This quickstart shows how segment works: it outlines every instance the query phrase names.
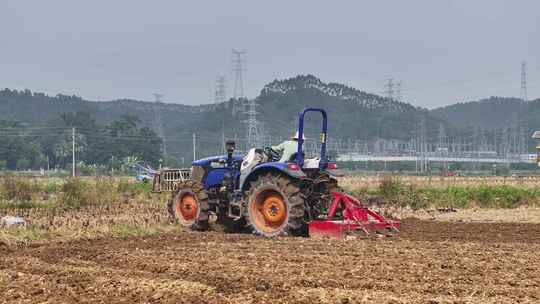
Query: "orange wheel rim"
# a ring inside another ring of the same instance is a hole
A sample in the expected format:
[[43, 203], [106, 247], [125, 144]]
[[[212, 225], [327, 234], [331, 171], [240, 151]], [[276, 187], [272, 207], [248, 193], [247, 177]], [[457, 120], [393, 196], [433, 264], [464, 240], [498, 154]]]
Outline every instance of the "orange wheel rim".
[[195, 197], [191, 194], [187, 194], [182, 197], [180, 201], [177, 205], [177, 213], [181, 215], [183, 219], [188, 221], [196, 219], [198, 211], [198, 205]]
[[264, 190], [259, 193], [252, 204], [252, 213], [255, 225], [261, 230], [267, 232], [273, 232], [284, 224], [287, 218], [287, 205], [282, 195], [278, 192], [272, 189], [270, 190]]
[[264, 200], [262, 204], [261, 211], [266, 221], [271, 223], [275, 223], [282, 224], [286, 217], [286, 208], [285, 203], [281, 197], [275, 195], [271, 195]]

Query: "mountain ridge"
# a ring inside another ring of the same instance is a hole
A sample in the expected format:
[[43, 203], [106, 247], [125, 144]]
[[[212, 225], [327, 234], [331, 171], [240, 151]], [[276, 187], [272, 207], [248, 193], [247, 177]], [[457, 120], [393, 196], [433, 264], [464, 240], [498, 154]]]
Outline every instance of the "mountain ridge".
[[[491, 134], [499, 134], [515, 112], [516, 99], [499, 97], [494, 97], [484, 100], [455, 104], [430, 110], [363, 91], [342, 84], [330, 82], [326, 83], [313, 75], [308, 74], [273, 81], [265, 85], [254, 99], [257, 105], [259, 130], [266, 143], [272, 143], [290, 136], [296, 128], [297, 113], [306, 107], [320, 107], [327, 110], [329, 118], [329, 136], [334, 139], [371, 141], [382, 139], [410, 142], [417, 136], [420, 122], [424, 120], [428, 140], [435, 143], [438, 139], [438, 132], [442, 127], [448, 136], [457, 136], [465, 139], [473, 136], [470, 127], [478, 127]], [[246, 100], [231, 99], [219, 104], [190, 105], [167, 103], [159, 103], [129, 99], [120, 99], [108, 101], [88, 101], [76, 96], [58, 95], [53, 97], [38, 93], [5, 89], [0, 92], [0, 120], [19, 121], [30, 126], [43, 126], [63, 112], [89, 112], [100, 124], [106, 124], [126, 115], [138, 117], [141, 125], [156, 129], [156, 112], [160, 116], [168, 150], [179, 155], [191, 155], [191, 134], [197, 134], [202, 145], [199, 150], [202, 155], [211, 155], [220, 149], [221, 137], [243, 139], [246, 127], [244, 123], [248, 117], [242, 113], [232, 114], [233, 104], [240, 109], [245, 106]], [[540, 99], [526, 103], [525, 117], [526, 132], [540, 128]], [[307, 123], [308, 130], [319, 130], [318, 121], [310, 118]], [[498, 111], [492, 120], [485, 111]]]

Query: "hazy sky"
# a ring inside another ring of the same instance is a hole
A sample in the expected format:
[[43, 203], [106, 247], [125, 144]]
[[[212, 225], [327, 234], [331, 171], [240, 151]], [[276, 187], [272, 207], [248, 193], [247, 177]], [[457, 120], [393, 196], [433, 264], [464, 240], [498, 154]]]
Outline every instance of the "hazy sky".
[[402, 80], [404, 99], [416, 105], [431, 107], [494, 95], [520, 96], [520, 62], [527, 60], [529, 73], [529, 98], [540, 98], [540, 1], [463, 0], [459, 1], [412, 0], [404, 1], [275, 1], [138, 1], [134, 0], [46, 1], [2, 0], [0, 4], [0, 87], [4, 87], [42, 91], [53, 95], [57, 93], [74, 94], [93, 100], [108, 100], [122, 97], [151, 100], [154, 92], [163, 92], [165, 101], [195, 104], [213, 102], [216, 75], [222, 73], [229, 75], [229, 95], [233, 84], [230, 75], [231, 48], [248, 50], [245, 77], [248, 97], [256, 96], [264, 84], [272, 80], [310, 73], [326, 81], [340, 82], [369, 92], [382, 93], [386, 79], [392, 77]]

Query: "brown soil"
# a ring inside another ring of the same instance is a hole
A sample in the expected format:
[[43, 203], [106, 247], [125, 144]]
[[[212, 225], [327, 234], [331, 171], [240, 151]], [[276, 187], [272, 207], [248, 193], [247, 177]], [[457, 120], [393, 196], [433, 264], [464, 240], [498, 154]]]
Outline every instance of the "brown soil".
[[0, 302], [12, 303], [293, 303], [540, 303], [540, 224], [464, 223], [448, 223], [429, 221], [408, 220], [403, 223], [401, 236], [395, 239], [319, 240], [299, 238], [265, 239], [248, 235], [184, 232], [161, 234], [156, 236], [122, 239], [81, 240], [64, 243], [57, 242], [16, 249], [0, 245]]

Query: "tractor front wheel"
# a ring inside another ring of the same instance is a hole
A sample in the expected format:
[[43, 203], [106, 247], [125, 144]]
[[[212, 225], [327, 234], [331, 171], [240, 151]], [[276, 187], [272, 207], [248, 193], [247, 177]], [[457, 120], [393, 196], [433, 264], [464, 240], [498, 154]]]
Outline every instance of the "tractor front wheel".
[[300, 193], [300, 190], [291, 179], [285, 176], [268, 174], [260, 177], [255, 181], [250, 183], [250, 190], [246, 193], [247, 205], [245, 219], [255, 234], [270, 237], [281, 235], [301, 235], [304, 230], [305, 223], [304, 220], [304, 201]]
[[200, 183], [193, 181], [185, 181], [177, 184], [176, 190], [174, 191], [171, 199], [168, 203], [168, 210], [171, 217], [183, 226], [196, 230], [207, 230], [209, 226], [208, 223], [208, 211], [209, 207], [208, 200], [208, 196], [202, 185]]

